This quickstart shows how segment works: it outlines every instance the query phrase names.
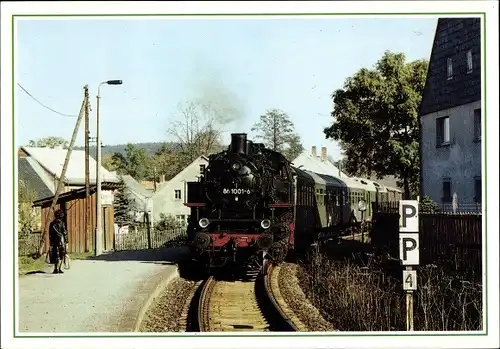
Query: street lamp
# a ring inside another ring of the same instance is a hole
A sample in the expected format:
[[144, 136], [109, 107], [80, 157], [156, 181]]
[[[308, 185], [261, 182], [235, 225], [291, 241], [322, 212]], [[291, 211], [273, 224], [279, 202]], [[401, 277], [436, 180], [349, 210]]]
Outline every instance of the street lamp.
[[121, 85], [123, 80], [107, 80], [109, 81], [101, 82], [98, 86], [97, 100], [96, 109], [97, 107], [96, 116], [96, 137], [97, 151], [96, 160], [97, 164], [96, 173], [96, 215], [95, 244], [94, 254], [97, 256], [101, 254], [101, 229], [102, 215], [101, 192], [101, 145], [99, 128], [99, 110], [100, 90], [101, 86], [105, 84], [110, 85]]

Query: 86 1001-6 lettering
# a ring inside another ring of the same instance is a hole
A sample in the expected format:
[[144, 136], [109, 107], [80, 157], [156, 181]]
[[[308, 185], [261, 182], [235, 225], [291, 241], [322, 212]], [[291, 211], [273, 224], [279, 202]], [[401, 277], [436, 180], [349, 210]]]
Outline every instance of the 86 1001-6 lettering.
[[231, 194], [235, 195], [250, 194], [252, 190], [248, 189], [238, 188], [234, 188], [228, 189], [230, 188], [224, 188], [222, 192], [224, 193], [222, 194]]

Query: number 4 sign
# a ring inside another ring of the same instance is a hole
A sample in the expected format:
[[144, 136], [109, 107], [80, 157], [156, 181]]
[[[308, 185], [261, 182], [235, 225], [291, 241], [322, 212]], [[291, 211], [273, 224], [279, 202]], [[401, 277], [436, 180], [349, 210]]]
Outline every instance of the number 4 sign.
[[412, 291], [417, 290], [417, 275], [416, 270], [403, 270], [403, 286], [404, 290]]

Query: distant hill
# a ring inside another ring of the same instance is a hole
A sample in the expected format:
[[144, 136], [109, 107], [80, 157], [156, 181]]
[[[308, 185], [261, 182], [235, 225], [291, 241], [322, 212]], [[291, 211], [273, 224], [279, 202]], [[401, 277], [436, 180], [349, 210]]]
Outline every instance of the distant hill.
[[[153, 155], [165, 145], [171, 147], [175, 147], [176, 143], [170, 142], [149, 142], [144, 143], [131, 143], [138, 147], [146, 150], [147, 155]], [[102, 151], [101, 149], [102, 156], [111, 155], [115, 153], [119, 153], [125, 155], [126, 144], [119, 144], [117, 145], [107, 145], [103, 146]], [[96, 151], [96, 146], [90, 146], [89, 149], [90, 154], [93, 158]], [[73, 149], [80, 150], [84, 150], [84, 146], [80, 146]]]

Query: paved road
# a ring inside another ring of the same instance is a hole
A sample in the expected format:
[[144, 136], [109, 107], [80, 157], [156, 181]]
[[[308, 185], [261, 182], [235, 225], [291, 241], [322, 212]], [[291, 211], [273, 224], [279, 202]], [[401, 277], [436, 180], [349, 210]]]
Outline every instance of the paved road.
[[19, 332], [52, 332], [118, 332], [133, 331], [141, 309], [162, 281], [174, 277], [178, 271], [174, 263], [187, 257], [186, 248], [176, 248], [123, 252], [119, 252], [86, 260], [76, 260], [72, 262], [70, 270], [65, 270], [64, 274], [52, 274], [50, 265], [44, 272], [20, 277], [18, 285], [19, 314], [18, 327]]

